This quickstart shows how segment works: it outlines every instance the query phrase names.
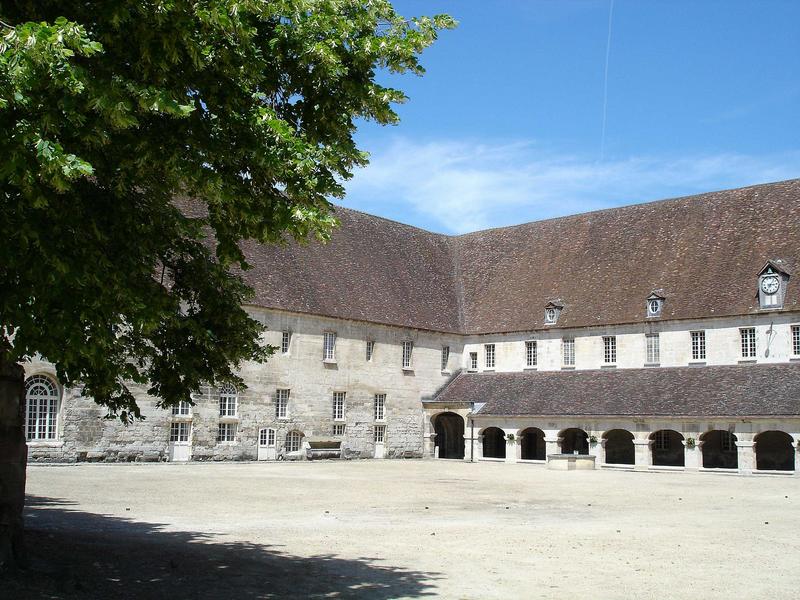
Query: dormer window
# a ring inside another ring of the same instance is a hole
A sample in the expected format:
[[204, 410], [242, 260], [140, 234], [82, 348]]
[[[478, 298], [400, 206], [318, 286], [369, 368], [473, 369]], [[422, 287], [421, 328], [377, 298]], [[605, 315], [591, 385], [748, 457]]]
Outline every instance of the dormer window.
[[547, 325], [557, 324], [563, 306], [559, 303], [553, 302], [548, 302], [545, 307], [544, 322]]
[[788, 274], [782, 267], [782, 261], [777, 260], [773, 261], [772, 260], [767, 262], [759, 274], [758, 287], [759, 304], [761, 309], [778, 309], [782, 308], [785, 295], [786, 284], [788, 280]]
[[646, 313], [648, 318], [660, 317], [663, 309], [664, 297], [655, 292], [654, 292], [646, 299]]

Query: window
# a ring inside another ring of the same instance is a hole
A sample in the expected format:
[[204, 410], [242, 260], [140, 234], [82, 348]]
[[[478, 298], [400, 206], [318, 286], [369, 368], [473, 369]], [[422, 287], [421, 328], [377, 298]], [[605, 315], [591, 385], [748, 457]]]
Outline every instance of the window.
[[385, 421], [385, 410], [386, 394], [376, 394], [374, 398], [374, 421]]
[[27, 440], [51, 440], [56, 438], [56, 429], [59, 398], [56, 386], [49, 378], [41, 375], [36, 375], [29, 378], [25, 383], [26, 413], [26, 422], [25, 427]]
[[342, 436], [346, 433], [345, 432], [346, 425], [342, 423], [334, 423], [332, 429], [332, 435], [337, 436]]
[[800, 355], [800, 325], [794, 325], [791, 327], [792, 335], [792, 354], [796, 356]]
[[742, 358], [756, 358], [756, 335], [755, 328], [744, 328], [740, 329]]
[[237, 429], [237, 423], [220, 423], [218, 426], [218, 431], [217, 442], [234, 442], [235, 440]]
[[692, 331], [691, 334], [692, 356], [692, 360], [706, 360], [706, 340], [705, 331]]
[[660, 298], [650, 298], [647, 302], [647, 317], [653, 317], [660, 316], [662, 311], [662, 306], [663, 300]]
[[238, 396], [236, 388], [230, 384], [226, 384], [221, 387], [219, 391], [219, 413], [220, 417], [237, 417], [237, 412]]
[[184, 443], [189, 441], [189, 435], [191, 423], [187, 422], [175, 422], [170, 424], [170, 442], [175, 443]]
[[603, 336], [604, 350], [604, 363], [608, 364], [612, 364], [616, 363], [617, 358], [616, 347], [616, 336]]
[[537, 341], [525, 341], [526, 357], [526, 367], [533, 367], [537, 365]]
[[658, 364], [660, 361], [660, 340], [658, 332], [653, 334], [646, 334], [646, 362], [649, 364]]
[[323, 360], [329, 362], [335, 362], [335, 353], [336, 333], [332, 332], [324, 332], [323, 346]]
[[371, 362], [373, 357], [374, 351], [375, 342], [372, 340], [367, 340], [366, 343], [366, 361]]
[[491, 369], [495, 367], [495, 344], [484, 344], [485, 356], [485, 366], [487, 369]]
[[191, 415], [191, 404], [186, 401], [180, 401], [178, 405], [172, 407], [172, 416], [187, 416]]
[[345, 420], [345, 400], [346, 392], [333, 392], [333, 420]]
[[667, 451], [671, 448], [669, 431], [664, 430], [660, 430], [655, 433], [655, 449], [662, 451]]
[[723, 452], [732, 452], [736, 451], [735, 438], [734, 434], [726, 431], [722, 435], [721, 446]]
[[562, 339], [562, 362], [564, 366], [575, 366], [575, 340], [570, 338]]
[[476, 352], [470, 352], [469, 355], [469, 370], [474, 371], [478, 370], [478, 353]]
[[441, 371], [446, 371], [448, 366], [450, 350], [450, 346], [442, 346], [441, 357]]
[[285, 448], [286, 452], [296, 452], [300, 451], [302, 442], [303, 435], [299, 432], [293, 431], [287, 434], [285, 442]]
[[288, 354], [289, 352], [291, 336], [291, 333], [287, 331], [282, 332], [281, 349], [281, 354]]
[[276, 418], [280, 419], [284, 419], [288, 418], [288, 405], [290, 389], [278, 389], [276, 396]]
[[275, 430], [271, 428], [265, 428], [260, 430], [259, 435], [259, 445], [263, 447], [275, 447]]
[[402, 369], [410, 369], [412, 364], [413, 341], [402, 341]]
[[385, 439], [386, 425], [375, 425], [374, 428], [374, 443], [384, 443]]
[[552, 324], [556, 323], [557, 317], [557, 313], [555, 308], [547, 308], [545, 311], [545, 324]]

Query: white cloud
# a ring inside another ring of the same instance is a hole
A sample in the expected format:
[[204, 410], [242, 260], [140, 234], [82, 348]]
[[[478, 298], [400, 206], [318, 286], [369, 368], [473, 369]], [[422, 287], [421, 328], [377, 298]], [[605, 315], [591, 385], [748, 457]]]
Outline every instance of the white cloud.
[[370, 166], [357, 172], [347, 186], [348, 193], [344, 205], [437, 231], [458, 233], [670, 197], [790, 178], [800, 176], [800, 153], [761, 157], [733, 154], [707, 155], [680, 157], [632, 157], [624, 160], [590, 161], [574, 156], [549, 154], [532, 143], [486, 144], [454, 141], [416, 143], [400, 139], [372, 154]]

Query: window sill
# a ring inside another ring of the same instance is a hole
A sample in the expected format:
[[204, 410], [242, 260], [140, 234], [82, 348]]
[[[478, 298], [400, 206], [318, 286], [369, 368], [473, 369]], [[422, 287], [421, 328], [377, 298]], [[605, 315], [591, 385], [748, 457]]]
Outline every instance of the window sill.
[[484, 372], [494, 372], [495, 370], [495, 368], [484, 368]]
[[336, 359], [324, 359], [321, 361], [325, 364], [337, 364], [337, 363]]
[[450, 375], [452, 374], [450, 370], [442, 370], [441, 373], [443, 375]]
[[535, 366], [528, 366], [523, 368], [523, 371], [537, 371], [539, 367]]
[[224, 446], [231, 446], [239, 444], [239, 441], [217, 441], [217, 445]]
[[792, 356], [794, 357], [790, 357], [789, 360], [791, 362], [796, 362], [800, 361], [800, 356]]
[[577, 368], [573, 365], [562, 365], [561, 368], [561, 370], [574, 370]]
[[689, 361], [688, 365], [691, 366], [706, 366], [707, 362], [704, 360], [691, 360], [693, 361]]
[[194, 416], [190, 415], [172, 415], [171, 418], [171, 422], [191, 422]]
[[738, 364], [753, 364], [757, 363], [757, 359], [755, 358], [749, 358], [745, 359], [742, 359], [738, 360]]
[[645, 363], [644, 366], [646, 368], [656, 368], [660, 367], [660, 363]]
[[407, 372], [413, 372], [414, 370], [414, 368], [412, 367], [402, 367], [402, 371]]
[[617, 365], [615, 364], [603, 364], [602, 366], [601, 364], [601, 369], [613, 369], [617, 368]]
[[476, 373], [479, 371], [476, 369], [467, 369], [467, 373]]
[[224, 423], [238, 423], [239, 421], [239, 417], [237, 416], [220, 416], [219, 418], [219, 422]]
[[276, 417], [276, 420], [281, 422], [285, 422], [289, 420], [289, 417], [287, 416], [283, 416], [285, 417]]
[[64, 443], [63, 441], [53, 440], [27, 440], [26, 444], [30, 448], [58, 448], [63, 447]]

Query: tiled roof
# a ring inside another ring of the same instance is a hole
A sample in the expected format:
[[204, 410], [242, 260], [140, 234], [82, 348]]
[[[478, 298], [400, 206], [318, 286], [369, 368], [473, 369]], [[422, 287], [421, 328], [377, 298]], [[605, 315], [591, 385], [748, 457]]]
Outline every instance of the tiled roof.
[[646, 298], [654, 291], [665, 297], [661, 320], [750, 314], [758, 311], [757, 275], [767, 260], [781, 260], [782, 268], [792, 273], [783, 310], [800, 311], [800, 179], [594, 212], [452, 237], [429, 232], [345, 208], [335, 209], [341, 224], [326, 247], [312, 241], [309, 245], [263, 246], [252, 242], [243, 245], [253, 269], [245, 277], [256, 290], [255, 304], [267, 307], [416, 328], [470, 334], [537, 330], [544, 328], [544, 306], [557, 298], [563, 306], [556, 328], [646, 322]]
[[494, 373], [462, 373], [433, 400], [444, 402], [486, 402], [479, 415], [518, 416], [524, 415], [627, 416], [745, 417], [800, 416], [800, 364], [784, 364], [566, 371]]

